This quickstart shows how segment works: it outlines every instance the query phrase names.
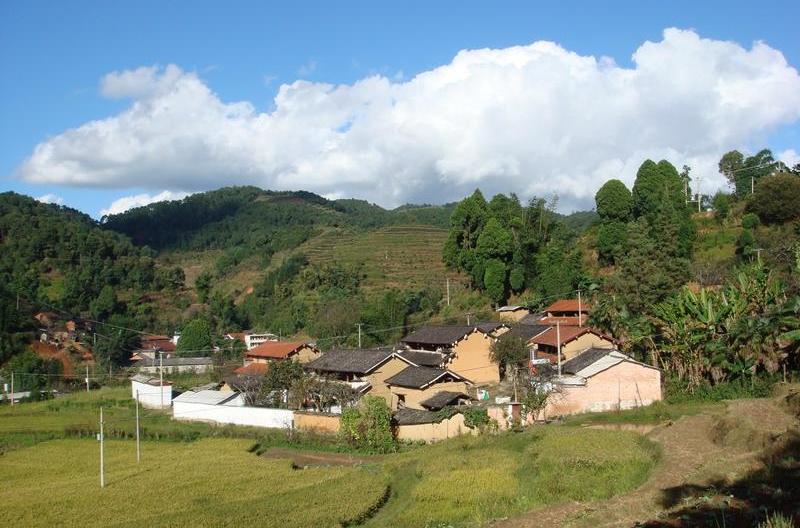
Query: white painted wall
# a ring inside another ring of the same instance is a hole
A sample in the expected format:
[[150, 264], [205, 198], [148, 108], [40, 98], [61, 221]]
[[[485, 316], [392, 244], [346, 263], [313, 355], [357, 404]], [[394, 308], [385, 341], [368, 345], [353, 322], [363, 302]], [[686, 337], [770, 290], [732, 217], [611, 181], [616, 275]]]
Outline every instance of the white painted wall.
[[[163, 387], [155, 386], [133, 380], [131, 381], [132, 397], [135, 400], [138, 390], [139, 401], [142, 406], [148, 408], [160, 408], [163, 400], [163, 407], [167, 408], [171, 405], [172, 397], [172, 386], [165, 384]], [[161, 392], [163, 389], [163, 399], [162, 401]]]
[[196, 421], [270, 428], [281, 428], [288, 429], [293, 427], [294, 413], [290, 410], [240, 406], [200, 404], [176, 401], [173, 405], [173, 418], [177, 420]]

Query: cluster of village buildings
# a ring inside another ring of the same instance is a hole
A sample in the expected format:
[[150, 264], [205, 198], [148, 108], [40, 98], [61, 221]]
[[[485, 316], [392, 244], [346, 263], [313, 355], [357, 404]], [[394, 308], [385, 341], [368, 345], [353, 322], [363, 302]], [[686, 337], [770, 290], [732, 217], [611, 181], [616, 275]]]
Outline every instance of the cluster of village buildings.
[[[323, 353], [311, 341], [283, 341], [271, 334], [244, 333], [230, 334], [228, 338], [241, 340], [246, 346], [243, 364], [221, 385], [204, 387], [179, 395], [173, 402], [177, 418], [181, 407], [199, 404], [241, 407], [246, 404], [237, 389], [253, 377], [263, 376], [276, 361], [298, 361], [306, 370], [323, 378], [346, 384], [359, 396], [370, 395], [383, 398], [392, 411], [395, 426], [408, 432], [407, 438], [432, 440], [464, 432], [458, 411], [468, 405], [485, 405], [500, 423], [519, 416], [519, 407], [501, 382], [501, 366], [492, 359], [491, 347], [494, 342], [507, 336], [516, 336], [526, 342], [530, 355], [523, 367], [535, 373], [545, 368], [556, 373], [548, 379], [547, 390], [553, 393], [541, 415], [532, 419], [578, 413], [640, 407], [661, 399], [661, 372], [657, 368], [637, 361], [619, 351], [615, 338], [586, 325], [588, 306], [581, 306], [577, 300], [558, 300], [538, 314], [519, 306], [505, 306], [496, 310], [497, 321], [463, 325], [431, 325], [419, 327], [404, 337], [398, 345], [365, 349], [337, 348]], [[161, 386], [161, 381], [153, 376], [159, 372], [200, 371], [211, 368], [211, 359], [174, 356], [176, 339], [153, 335], [133, 357], [140, 367], [139, 383]], [[442, 409], [447, 407], [452, 411], [443, 415], [457, 417], [445, 422], [447, 432], [442, 429]], [[302, 418], [281, 416], [278, 422]]]

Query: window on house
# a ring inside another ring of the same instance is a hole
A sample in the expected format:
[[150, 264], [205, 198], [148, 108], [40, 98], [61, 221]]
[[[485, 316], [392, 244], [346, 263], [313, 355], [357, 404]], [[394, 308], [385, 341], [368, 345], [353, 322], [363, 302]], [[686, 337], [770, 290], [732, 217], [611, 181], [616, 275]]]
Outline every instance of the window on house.
[[400, 394], [402, 395], [397, 395], [397, 407], [398, 409], [403, 408], [405, 408], [405, 395]]

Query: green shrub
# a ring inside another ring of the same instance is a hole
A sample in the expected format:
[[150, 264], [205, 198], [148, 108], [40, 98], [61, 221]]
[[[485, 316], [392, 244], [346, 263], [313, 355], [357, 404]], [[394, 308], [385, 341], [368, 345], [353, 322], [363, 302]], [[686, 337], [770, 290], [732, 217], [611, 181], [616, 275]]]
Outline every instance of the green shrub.
[[464, 422], [467, 427], [474, 428], [483, 426], [489, 423], [489, 417], [486, 409], [481, 407], [469, 407], [462, 410], [462, 414], [464, 415]]
[[391, 427], [391, 411], [383, 398], [367, 396], [360, 402], [360, 408], [348, 408], [343, 411], [340, 420], [340, 439], [348, 445], [369, 453], [387, 453], [395, 451], [397, 446]]
[[745, 229], [753, 229], [759, 226], [760, 222], [759, 218], [756, 214], [752, 213], [748, 213], [742, 216], [742, 227]]
[[665, 401], [669, 403], [683, 403], [695, 401], [703, 401], [712, 402], [732, 399], [769, 397], [772, 393], [775, 380], [769, 377], [761, 376], [750, 379], [741, 379], [712, 384], [706, 382], [700, 385], [691, 392], [686, 390], [685, 383], [673, 378], [667, 379]]

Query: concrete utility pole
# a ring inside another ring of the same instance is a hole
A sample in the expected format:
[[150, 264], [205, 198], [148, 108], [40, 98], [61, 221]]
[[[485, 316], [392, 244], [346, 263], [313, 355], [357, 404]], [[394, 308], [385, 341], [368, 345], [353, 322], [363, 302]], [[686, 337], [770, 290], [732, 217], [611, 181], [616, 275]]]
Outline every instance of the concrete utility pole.
[[136, 453], [137, 463], [141, 462], [140, 461], [140, 437], [139, 414], [139, 392], [137, 389], [136, 394]]
[[12, 407], [14, 404], [15, 395], [14, 380], [14, 373], [12, 370], [11, 377], [11, 398], [10, 402]]
[[362, 347], [362, 332], [361, 327], [362, 329], [362, 323], [358, 323], [357, 325], [358, 329], [358, 348], [361, 349]]
[[86, 374], [85, 375], [85, 380], [87, 394], [90, 390], [89, 373], [88, 365], [86, 365], [85, 370]]
[[446, 280], [446, 293], [447, 305], [449, 308], [450, 304], [450, 284], [449, 277], [447, 277]]
[[761, 263], [761, 252], [764, 250], [761, 248], [755, 248], [754, 250], [757, 254], [757, 261], [760, 265]]
[[104, 428], [103, 409], [104, 408], [100, 407], [100, 431], [99, 435], [100, 447], [100, 485], [102, 489], [105, 485], [104, 472]]
[[160, 386], [160, 408], [163, 409], [163, 369], [163, 353], [160, 349], [156, 348], [156, 351], [159, 355], [159, 364]]
[[467, 318], [467, 326], [470, 326], [470, 318], [472, 314], [473, 313], [468, 313], [466, 314]]
[[561, 350], [560, 327], [560, 321], [557, 321], [557, 355], [558, 373], [558, 377], [561, 377]]
[[582, 304], [581, 293], [582, 293], [580, 289], [577, 290], [578, 296], [578, 327], [580, 328], [582, 325]]

